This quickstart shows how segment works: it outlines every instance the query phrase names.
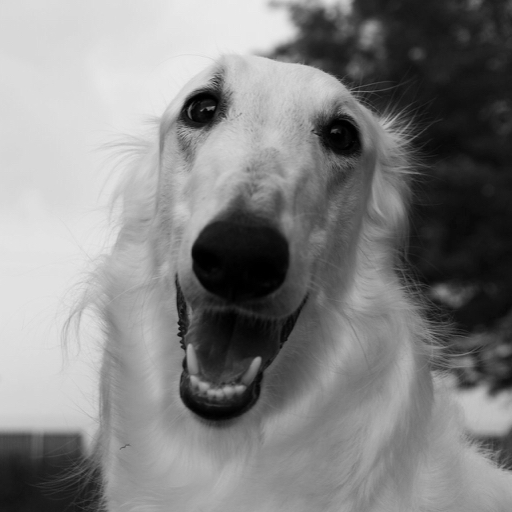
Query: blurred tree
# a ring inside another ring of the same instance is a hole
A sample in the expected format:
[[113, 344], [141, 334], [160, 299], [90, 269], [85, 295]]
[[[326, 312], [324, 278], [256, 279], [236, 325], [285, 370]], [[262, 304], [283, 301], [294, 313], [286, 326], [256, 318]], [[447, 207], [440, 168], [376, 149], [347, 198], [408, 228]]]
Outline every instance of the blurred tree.
[[[272, 4], [287, 10], [296, 29], [295, 39], [277, 47], [272, 56], [281, 60], [304, 62], [337, 75], [356, 90], [369, 95], [369, 101], [379, 109], [405, 112], [419, 128], [415, 143], [431, 169], [425, 178], [414, 182], [415, 204], [412, 220], [409, 258], [419, 278], [430, 287], [433, 299], [449, 307], [459, 328], [469, 334], [473, 345], [485, 347], [487, 356], [475, 355], [466, 376], [461, 374], [461, 381], [470, 384], [486, 380], [494, 391], [512, 386], [512, 367], [491, 363], [503, 363], [505, 353], [510, 364], [512, 348], [512, 92], [512, 0], [358, 0], [323, 3], [319, 0], [284, 0]], [[483, 331], [491, 334], [486, 343], [475, 342]], [[466, 351], [468, 342], [459, 344]]]

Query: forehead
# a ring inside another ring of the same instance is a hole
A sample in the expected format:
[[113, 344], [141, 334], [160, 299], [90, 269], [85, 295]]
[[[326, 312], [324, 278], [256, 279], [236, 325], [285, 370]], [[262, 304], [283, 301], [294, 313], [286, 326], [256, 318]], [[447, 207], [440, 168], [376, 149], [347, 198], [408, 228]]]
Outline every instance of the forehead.
[[246, 106], [252, 105], [267, 110], [275, 110], [300, 109], [306, 112], [316, 111], [351, 110], [358, 110], [357, 103], [345, 86], [334, 77], [317, 69], [304, 65], [278, 62], [261, 57], [243, 57], [230, 55], [224, 57], [194, 80], [195, 84], [189, 84], [194, 88], [208, 86], [218, 89], [230, 98], [232, 104], [242, 103]]

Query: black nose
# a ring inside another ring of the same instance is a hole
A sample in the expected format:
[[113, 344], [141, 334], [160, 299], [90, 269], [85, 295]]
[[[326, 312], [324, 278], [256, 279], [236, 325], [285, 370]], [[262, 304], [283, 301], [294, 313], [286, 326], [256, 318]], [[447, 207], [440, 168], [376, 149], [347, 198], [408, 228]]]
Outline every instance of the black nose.
[[231, 301], [239, 301], [263, 297], [278, 289], [285, 280], [289, 262], [288, 243], [282, 234], [273, 227], [265, 224], [246, 225], [230, 221], [215, 221], [205, 227], [201, 232], [192, 247], [193, 270], [203, 287], [212, 293]]

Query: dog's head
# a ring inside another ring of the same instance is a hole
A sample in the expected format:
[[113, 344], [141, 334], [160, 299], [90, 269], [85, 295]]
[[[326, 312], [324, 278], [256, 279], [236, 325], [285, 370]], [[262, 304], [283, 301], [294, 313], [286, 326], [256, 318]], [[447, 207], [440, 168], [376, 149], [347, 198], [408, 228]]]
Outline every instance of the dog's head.
[[214, 420], [230, 419], [246, 412], [258, 401], [266, 372], [272, 371], [273, 362], [311, 301], [337, 300], [353, 279], [358, 243], [365, 217], [374, 218], [373, 231], [393, 223], [394, 210], [400, 209], [399, 201], [389, 209], [390, 200], [380, 201], [381, 194], [389, 194], [393, 184], [385, 176], [375, 177], [388, 135], [375, 118], [336, 78], [308, 66], [280, 63], [257, 57], [246, 58], [227, 56], [191, 81], [171, 104], [161, 120], [159, 182], [158, 186], [159, 252], [167, 261], [168, 277], [175, 285], [180, 322], [180, 334], [185, 354], [179, 394], [187, 407], [201, 417]]

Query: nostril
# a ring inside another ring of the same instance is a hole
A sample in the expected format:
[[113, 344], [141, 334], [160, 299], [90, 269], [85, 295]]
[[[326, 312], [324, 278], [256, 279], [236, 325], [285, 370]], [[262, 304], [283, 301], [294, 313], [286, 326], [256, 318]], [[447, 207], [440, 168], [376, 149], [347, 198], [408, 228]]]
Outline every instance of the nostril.
[[262, 262], [258, 262], [253, 266], [251, 275], [247, 276], [248, 278], [253, 280], [258, 283], [258, 285], [265, 289], [272, 289], [276, 283], [280, 283], [285, 278], [286, 269], [278, 269], [264, 261]]
[[289, 262], [288, 243], [282, 234], [272, 226], [259, 221], [254, 226], [227, 221], [215, 221], [204, 228], [192, 246], [193, 271], [204, 288], [213, 293], [229, 300], [244, 300], [266, 296], [278, 289], [285, 280]]
[[220, 258], [213, 252], [205, 248], [200, 246], [199, 244], [194, 244], [192, 251], [192, 256], [194, 263], [201, 271], [209, 274], [213, 274], [218, 273], [222, 271], [222, 262]]

